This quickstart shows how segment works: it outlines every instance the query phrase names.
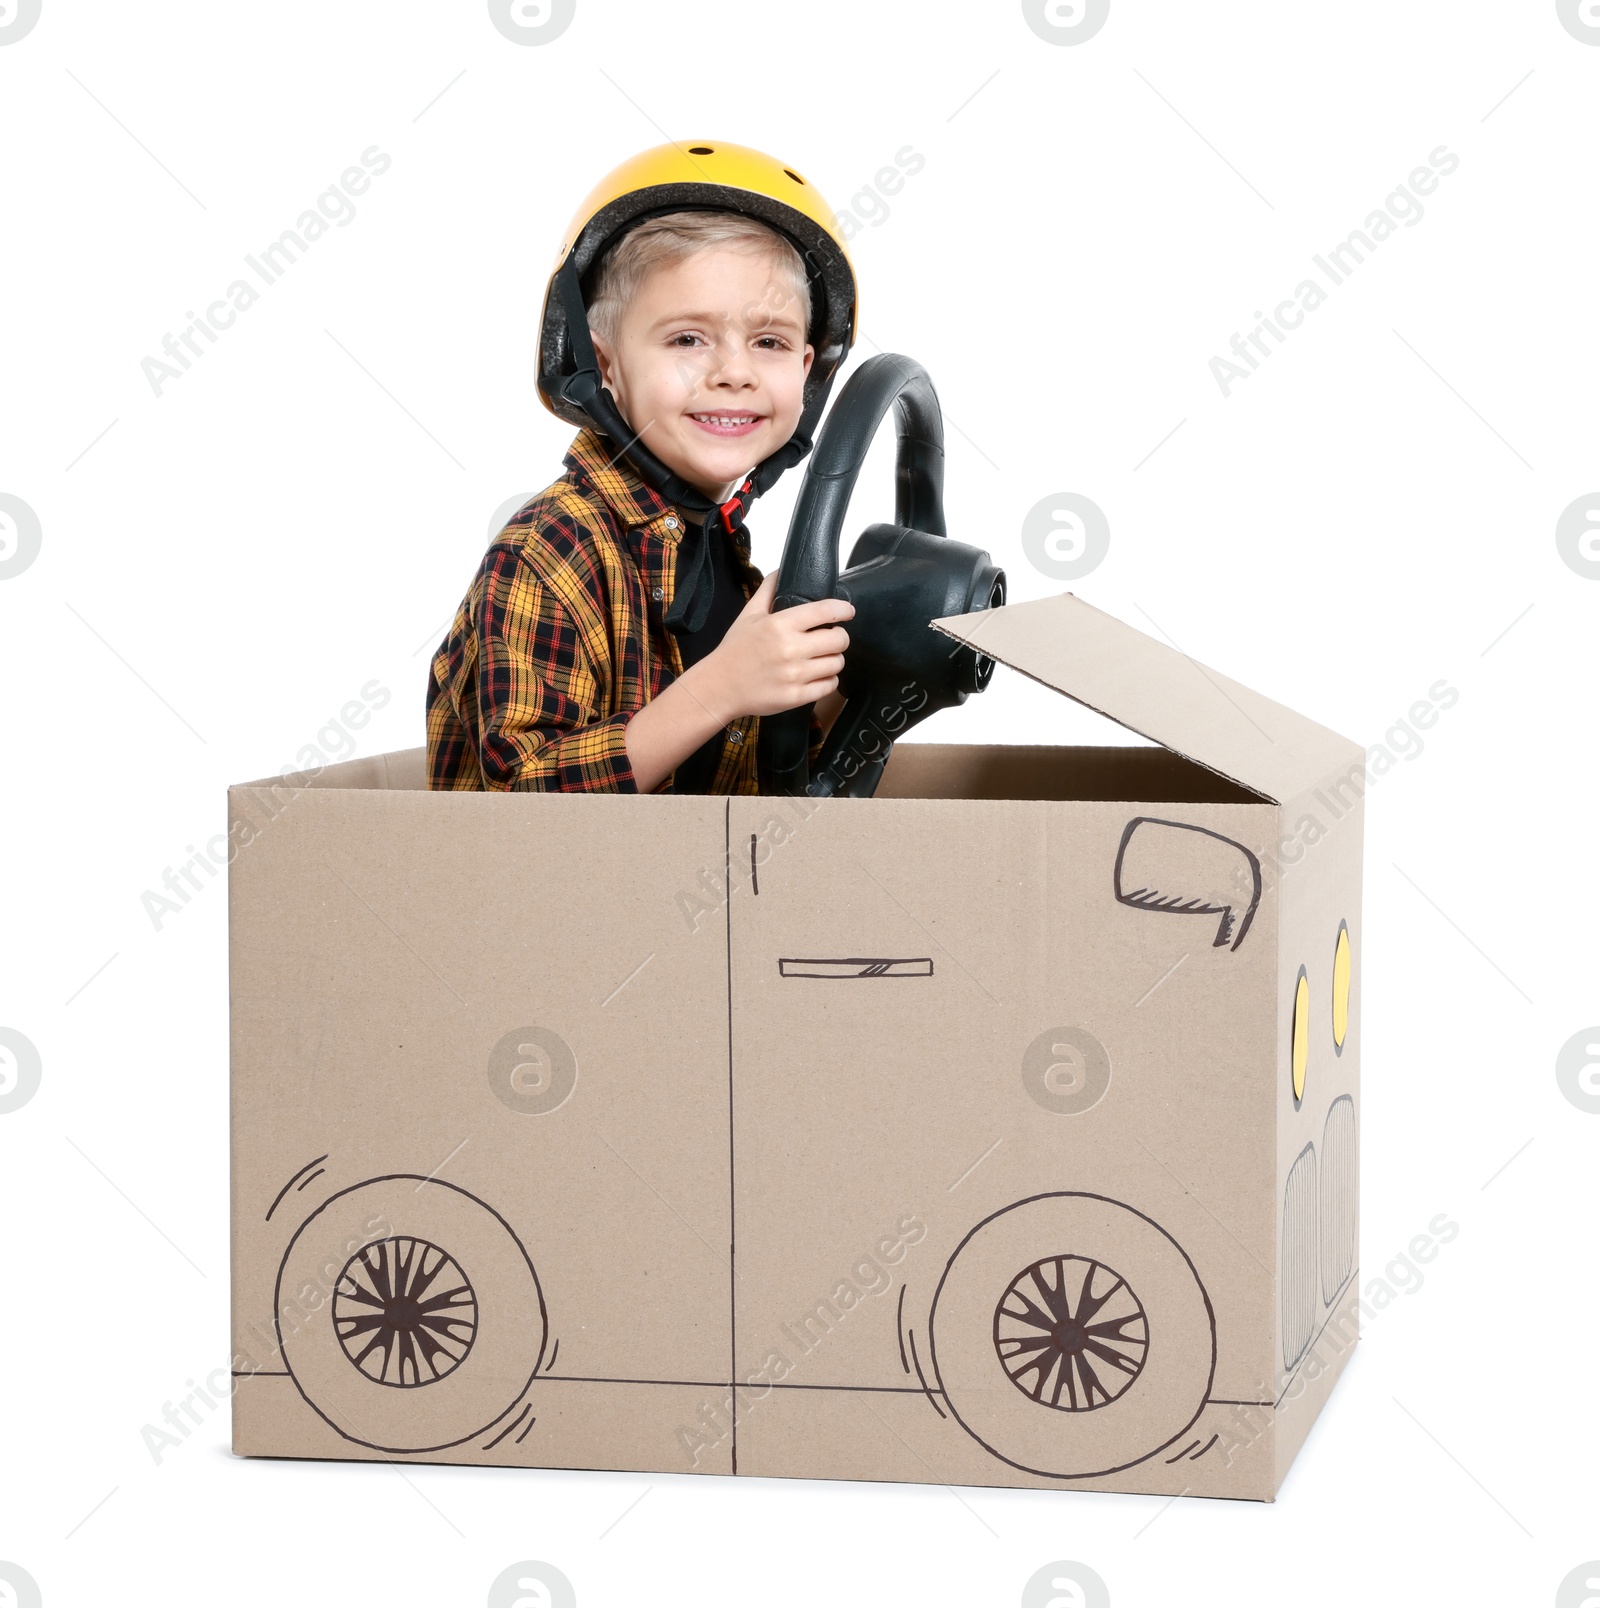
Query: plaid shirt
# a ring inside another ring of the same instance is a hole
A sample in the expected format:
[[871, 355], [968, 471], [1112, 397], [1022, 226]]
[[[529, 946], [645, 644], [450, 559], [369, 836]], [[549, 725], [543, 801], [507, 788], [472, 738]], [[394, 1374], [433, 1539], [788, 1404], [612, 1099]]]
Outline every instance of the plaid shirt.
[[[688, 520], [638, 477], [624, 458], [613, 463], [596, 432], [581, 429], [564, 459], [566, 474], [524, 506], [490, 544], [441, 646], [432, 660], [427, 695], [428, 775], [432, 790], [639, 791], [626, 751], [626, 725], [635, 713], [684, 671], [679, 643], [663, 622], [674, 596], [678, 543]], [[709, 792], [715, 794], [757, 794], [757, 716], [746, 714], [729, 723]], [[748, 533], [740, 529], [732, 541], [732, 560], [745, 600], [759, 587], [763, 573], [751, 563]], [[812, 712], [811, 753], [814, 764], [822, 743], [822, 727]], [[653, 791], [670, 792], [674, 770]]]

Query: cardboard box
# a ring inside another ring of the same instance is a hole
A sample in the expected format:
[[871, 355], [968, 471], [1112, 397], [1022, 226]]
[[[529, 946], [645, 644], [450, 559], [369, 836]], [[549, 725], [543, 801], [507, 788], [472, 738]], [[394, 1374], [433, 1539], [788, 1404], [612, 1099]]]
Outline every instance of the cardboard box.
[[1066, 594], [937, 622], [939, 628], [1163, 746], [1101, 748], [901, 743], [872, 800], [426, 792], [421, 749], [230, 789], [237, 854], [231, 880], [234, 1449], [253, 1455], [816, 1477], [1273, 1498], [1355, 1340], [1362, 749]]

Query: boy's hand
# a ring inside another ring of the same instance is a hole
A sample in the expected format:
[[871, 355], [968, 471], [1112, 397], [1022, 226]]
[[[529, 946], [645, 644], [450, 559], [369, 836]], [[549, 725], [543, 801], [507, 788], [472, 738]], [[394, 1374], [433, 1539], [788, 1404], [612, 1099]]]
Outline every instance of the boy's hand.
[[840, 622], [854, 617], [854, 605], [843, 599], [827, 598], [773, 612], [771, 606], [777, 579], [776, 570], [766, 576], [716, 648], [689, 671], [701, 671], [706, 693], [729, 721], [742, 715], [769, 715], [817, 702], [836, 691], [850, 637]]

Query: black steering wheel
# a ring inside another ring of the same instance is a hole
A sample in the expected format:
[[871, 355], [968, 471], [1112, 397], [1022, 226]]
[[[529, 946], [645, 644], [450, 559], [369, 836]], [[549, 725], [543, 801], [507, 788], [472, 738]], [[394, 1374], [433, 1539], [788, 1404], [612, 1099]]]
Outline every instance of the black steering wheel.
[[[831, 410], [810, 456], [785, 543], [772, 607], [774, 611], [827, 597], [843, 597], [855, 605], [839, 689], [846, 700], [821, 750], [815, 777], [809, 767], [810, 704], [760, 718], [757, 767], [763, 793], [871, 797], [896, 738], [912, 725], [986, 687], [994, 661], [930, 628], [930, 620], [1004, 604], [1006, 579], [984, 551], [947, 538], [943, 502], [944, 457], [942, 415], [931, 380], [920, 363], [887, 352], [870, 358], [851, 376]], [[839, 565], [842, 524], [867, 451], [892, 405], [896, 422], [895, 523], [871, 526], [859, 537], [845, 571]]]

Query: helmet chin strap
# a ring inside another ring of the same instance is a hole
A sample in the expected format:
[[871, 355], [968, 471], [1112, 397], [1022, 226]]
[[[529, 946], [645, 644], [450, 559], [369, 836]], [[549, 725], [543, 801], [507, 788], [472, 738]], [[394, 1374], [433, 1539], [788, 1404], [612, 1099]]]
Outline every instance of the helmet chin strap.
[[727, 535], [744, 526], [744, 510], [812, 450], [814, 432], [826, 398], [820, 387], [807, 405], [791, 438], [753, 470], [731, 499], [719, 505], [656, 457], [627, 423], [601, 379], [573, 253], [569, 253], [556, 275], [575, 372], [561, 380], [559, 396], [584, 414], [630, 463], [642, 480], [667, 501], [700, 517], [699, 525], [691, 524], [681, 539], [673, 602], [664, 621], [677, 635], [700, 630], [710, 610], [715, 584], [710, 542], [719, 521]]

